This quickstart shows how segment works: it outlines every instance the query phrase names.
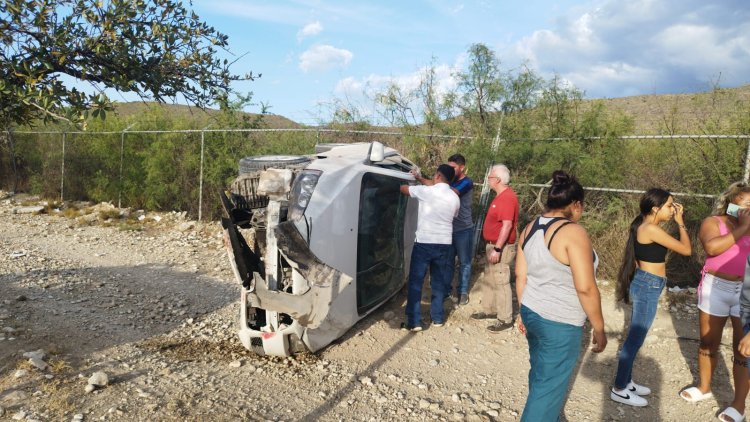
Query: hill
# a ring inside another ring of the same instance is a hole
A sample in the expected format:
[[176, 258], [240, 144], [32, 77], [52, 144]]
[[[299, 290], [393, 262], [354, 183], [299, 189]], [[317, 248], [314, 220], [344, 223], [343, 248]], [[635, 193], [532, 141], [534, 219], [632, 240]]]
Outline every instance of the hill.
[[702, 134], [704, 129], [715, 133], [718, 130], [736, 133], [735, 123], [743, 114], [747, 116], [750, 103], [750, 84], [735, 88], [721, 88], [710, 92], [679, 94], [658, 94], [594, 100], [588, 101], [603, 101], [607, 109], [611, 111], [619, 111], [634, 118], [635, 122], [634, 134]]
[[[118, 116], [125, 118], [130, 116], [144, 113], [150, 107], [158, 107], [163, 109], [171, 115], [195, 122], [196, 126], [203, 127], [209, 124], [213, 115], [219, 114], [219, 110], [213, 109], [208, 109], [202, 110], [193, 106], [150, 102], [126, 102], [115, 104], [115, 111]], [[268, 128], [276, 129], [281, 128], [296, 128], [301, 127], [301, 125], [283, 116], [272, 114], [263, 115], [263, 120], [266, 124]], [[257, 114], [251, 113], [246, 113], [250, 116], [257, 116]]]

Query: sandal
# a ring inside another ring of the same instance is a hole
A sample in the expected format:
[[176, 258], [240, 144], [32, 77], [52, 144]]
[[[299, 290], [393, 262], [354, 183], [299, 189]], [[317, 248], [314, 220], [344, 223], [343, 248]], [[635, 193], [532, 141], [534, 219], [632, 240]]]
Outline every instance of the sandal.
[[699, 388], [693, 386], [680, 391], [680, 397], [689, 402], [696, 402], [708, 399], [714, 396], [710, 391], [706, 393], [701, 392]]
[[718, 419], [725, 422], [741, 422], [745, 420], [744, 414], [740, 414], [734, 407], [730, 406], [718, 415]]

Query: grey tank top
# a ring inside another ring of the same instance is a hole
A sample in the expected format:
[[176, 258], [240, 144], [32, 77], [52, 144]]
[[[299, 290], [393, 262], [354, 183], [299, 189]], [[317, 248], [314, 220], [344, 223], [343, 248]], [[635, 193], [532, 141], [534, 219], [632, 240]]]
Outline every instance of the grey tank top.
[[[545, 241], [545, 232], [553, 222], [561, 220], [561, 218], [539, 217], [534, 223], [523, 244], [523, 251], [527, 266], [527, 280], [522, 299], [522, 304], [544, 318], [553, 321], [582, 327], [586, 319], [586, 315], [580, 303], [573, 281], [572, 273], [570, 267], [560, 262], [551, 254]], [[594, 252], [594, 265], [596, 270], [598, 263], [598, 258]], [[553, 233], [551, 243], [557, 233]]]

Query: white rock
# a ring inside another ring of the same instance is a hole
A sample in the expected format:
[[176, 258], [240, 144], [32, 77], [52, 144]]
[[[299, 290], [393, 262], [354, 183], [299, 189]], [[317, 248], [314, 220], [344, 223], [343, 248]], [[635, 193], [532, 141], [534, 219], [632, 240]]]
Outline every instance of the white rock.
[[34, 358], [43, 359], [46, 355], [45, 351], [43, 349], [39, 349], [31, 352], [27, 352], [23, 353], [23, 357], [30, 358]]
[[72, 422], [79, 422], [84, 420], [84, 415], [79, 413], [80, 414], [75, 414], [72, 418]]
[[27, 375], [28, 373], [28, 371], [24, 369], [20, 369], [16, 371], [14, 375], [15, 378], [21, 378]]
[[88, 384], [96, 386], [107, 386], [109, 382], [108, 376], [105, 372], [101, 371], [97, 371], [90, 376], [88, 380]]
[[240, 368], [242, 365], [242, 361], [240, 360], [237, 360], [230, 362], [229, 365], [230, 368]]
[[33, 366], [42, 371], [48, 368], [48, 364], [41, 359], [42, 358], [33, 357], [29, 359], [29, 361]]
[[453, 402], [460, 402], [460, 396], [458, 394], [454, 393], [455, 394], [452, 394], [451, 398]]
[[95, 386], [91, 384], [87, 384], [84, 389], [86, 393], [90, 393], [94, 391], [96, 388]]
[[494, 418], [500, 417], [499, 416], [499, 412], [496, 410], [488, 410], [487, 413], [490, 416]]
[[430, 407], [431, 403], [425, 399], [420, 399], [419, 406], [422, 409], [426, 409]]
[[24, 391], [16, 390], [9, 393], [2, 397], [2, 403], [10, 407], [15, 406], [21, 403], [26, 400], [28, 396]]
[[488, 404], [488, 406], [490, 409], [497, 410], [501, 408], [501, 406], [499, 403], [495, 402], [492, 402]]
[[15, 420], [21, 420], [25, 419], [27, 415], [25, 411], [22, 410], [13, 415], [12, 419]]
[[435, 367], [433, 366], [437, 366], [439, 365], [439, 361], [434, 359], [429, 361], [429, 365]]
[[368, 386], [372, 386], [373, 384], [372, 380], [370, 377], [366, 377], [360, 377], [359, 380], [361, 384]]

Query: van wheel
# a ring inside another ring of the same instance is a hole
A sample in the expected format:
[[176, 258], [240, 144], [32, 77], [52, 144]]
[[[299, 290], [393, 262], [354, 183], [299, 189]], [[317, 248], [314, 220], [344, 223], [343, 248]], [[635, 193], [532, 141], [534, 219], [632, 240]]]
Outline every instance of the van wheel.
[[304, 167], [312, 161], [310, 157], [300, 156], [272, 155], [267, 155], [263, 156], [257, 156], [245, 157], [239, 160], [239, 174], [251, 173], [270, 168], [299, 169]]

